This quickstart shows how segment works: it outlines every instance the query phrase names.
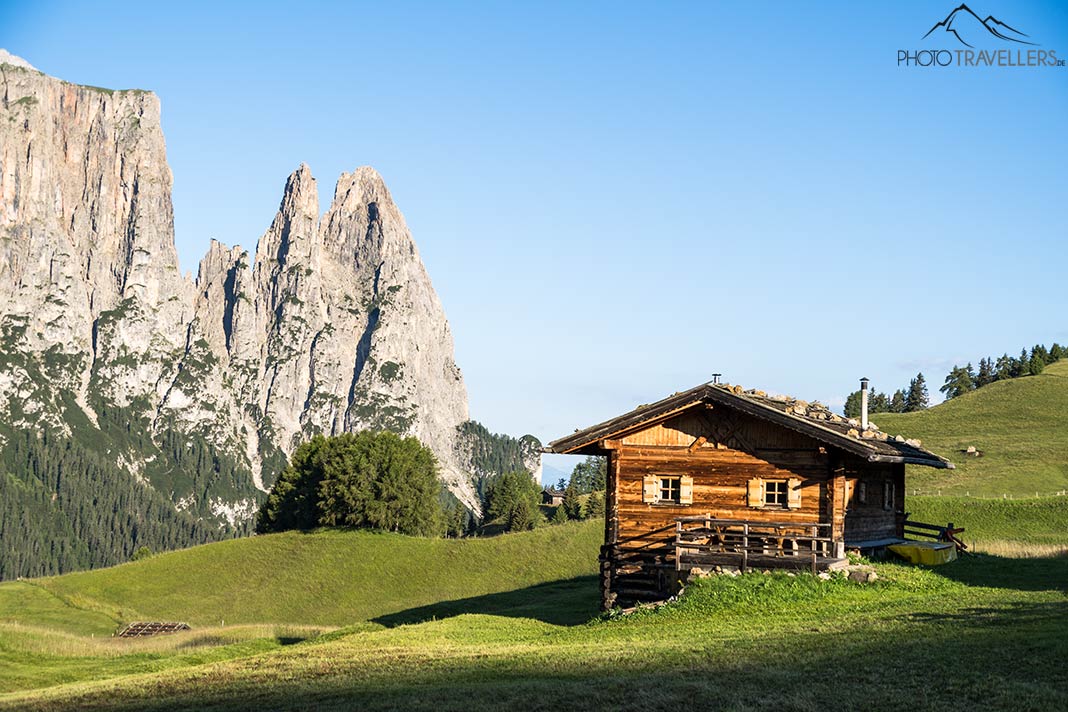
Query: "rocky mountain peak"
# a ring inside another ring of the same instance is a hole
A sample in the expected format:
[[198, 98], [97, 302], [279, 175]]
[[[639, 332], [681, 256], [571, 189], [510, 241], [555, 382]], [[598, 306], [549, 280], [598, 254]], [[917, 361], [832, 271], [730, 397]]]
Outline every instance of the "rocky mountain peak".
[[0, 65], [5, 64], [30, 70], [37, 71], [30, 63], [20, 57], [12, 54], [5, 49], [0, 48]]
[[[5, 52], [0, 125], [0, 442], [20, 429], [47, 428], [96, 443], [117, 469], [163, 492], [181, 511], [236, 525], [247, 522], [292, 450], [309, 436], [374, 428], [416, 436], [436, 453], [446, 485], [468, 507], [478, 510], [475, 479], [489, 471], [472, 463], [477, 448], [460, 432], [468, 420], [467, 396], [446, 317], [403, 216], [379, 173], [366, 165], [339, 177], [329, 209], [320, 221], [317, 183], [304, 163], [287, 178], [277, 212], [255, 247], [255, 262], [246, 250], [212, 240], [194, 281], [180, 276], [174, 238], [171, 179], [160, 121], [160, 101], [149, 92], [104, 90], [69, 84], [31, 70]], [[536, 469], [537, 449], [525, 440], [510, 446]], [[465, 429], [482, 440], [494, 437], [483, 429]]]

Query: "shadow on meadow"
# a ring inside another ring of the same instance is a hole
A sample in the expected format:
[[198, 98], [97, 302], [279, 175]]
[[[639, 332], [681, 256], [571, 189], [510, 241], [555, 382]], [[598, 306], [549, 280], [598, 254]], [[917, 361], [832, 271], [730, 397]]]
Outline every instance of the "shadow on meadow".
[[966, 555], [952, 564], [931, 568], [932, 571], [949, 579], [971, 586], [1029, 591], [1059, 591], [1068, 593], [1068, 556], [1013, 558], [984, 554]]
[[[596, 626], [559, 642], [481, 650], [474, 654], [447, 655], [448, 649], [382, 648], [378, 664], [358, 655], [347, 661], [343, 647], [311, 661], [291, 656], [282, 668], [236, 664], [211, 671], [209, 685], [201, 673], [190, 673], [162, 684], [126, 686], [118, 696], [111, 690], [42, 701], [39, 706], [21, 704], [20, 709], [209, 710], [225, 712], [258, 708], [277, 710], [384, 710], [488, 712], [504, 708], [551, 712], [612, 710], [747, 709], [781, 710], [856, 709], [967, 709], [1028, 710], [1065, 709], [1068, 687], [1061, 666], [1034, 661], [1058, 661], [1068, 654], [1068, 602], [1018, 599], [1007, 606], [943, 608], [896, 619], [891, 627], [871, 627], [864, 616], [852, 617], [848, 626], [827, 635], [792, 629], [767, 636], [698, 627], [691, 645], [657, 645], [657, 627], [671, 623], [649, 618], [642, 627]], [[594, 576], [453, 603], [452, 613], [528, 607], [530, 598], [544, 594], [546, 612], [563, 600], [590, 602]], [[412, 619], [444, 609], [428, 607], [408, 612]]]
[[599, 597], [598, 578], [595, 574], [536, 585], [516, 590], [436, 603], [378, 617], [373, 622], [389, 627], [416, 623], [474, 613], [533, 619], [554, 625], [571, 626], [584, 624], [599, 612]]

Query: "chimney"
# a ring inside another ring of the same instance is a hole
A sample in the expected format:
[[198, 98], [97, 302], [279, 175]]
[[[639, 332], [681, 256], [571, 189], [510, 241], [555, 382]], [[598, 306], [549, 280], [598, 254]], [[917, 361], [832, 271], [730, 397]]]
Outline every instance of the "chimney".
[[869, 379], [865, 377], [860, 379], [861, 385], [861, 427], [862, 431], [867, 430], [868, 426], [868, 389]]
[[713, 378], [713, 384], [719, 384], [719, 380], [722, 375], [721, 373], [714, 373], [712, 374]]

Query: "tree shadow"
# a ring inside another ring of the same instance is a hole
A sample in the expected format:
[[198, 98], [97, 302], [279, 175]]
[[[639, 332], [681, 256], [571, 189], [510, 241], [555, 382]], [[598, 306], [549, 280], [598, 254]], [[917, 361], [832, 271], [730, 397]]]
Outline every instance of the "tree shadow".
[[931, 570], [945, 577], [968, 585], [1024, 591], [1059, 591], [1068, 593], [1068, 557], [1064, 556], [1024, 558], [1014, 558], [985, 554], [970, 554], [947, 565], [935, 567]]
[[1068, 608], [1068, 602], [1014, 602], [1003, 608], [985, 607], [976, 607], [966, 608], [953, 612], [939, 612], [917, 611], [900, 617], [904, 620], [925, 623], [953, 623], [962, 625], [974, 630], [1004, 627], [1016, 628], [1022, 625], [1047, 623], [1052, 620], [1063, 620]]
[[583, 624], [595, 616], [599, 610], [599, 595], [598, 578], [595, 574], [536, 585], [516, 590], [436, 603], [378, 617], [373, 622], [389, 627], [393, 627], [472, 613], [534, 619], [554, 625], [571, 626]]

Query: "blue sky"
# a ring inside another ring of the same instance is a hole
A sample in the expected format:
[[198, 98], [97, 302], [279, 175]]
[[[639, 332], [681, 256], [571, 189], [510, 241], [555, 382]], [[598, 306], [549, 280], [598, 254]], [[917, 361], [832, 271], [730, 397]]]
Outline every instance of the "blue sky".
[[[922, 369], [934, 395], [950, 365], [1042, 342], [1068, 342], [1068, 246], [1068, 68], [898, 68], [896, 50], [947, 47], [947, 40], [921, 41], [922, 34], [953, 9], [955, 2], [835, 3], [196, 3], [0, 3], [0, 45], [56, 77], [99, 86], [152, 89], [160, 96], [174, 187], [178, 247], [184, 269], [194, 270], [211, 237], [252, 248], [273, 217], [288, 173], [306, 161], [318, 179], [324, 211], [339, 173], [370, 163], [382, 173], [405, 214], [450, 319], [474, 417], [496, 430], [551, 439], [710, 378], [717, 371], [731, 382], [838, 404], [864, 374], [878, 390], [894, 390]], [[1068, 59], [1068, 4], [974, 0], [978, 15], [993, 14]]]

